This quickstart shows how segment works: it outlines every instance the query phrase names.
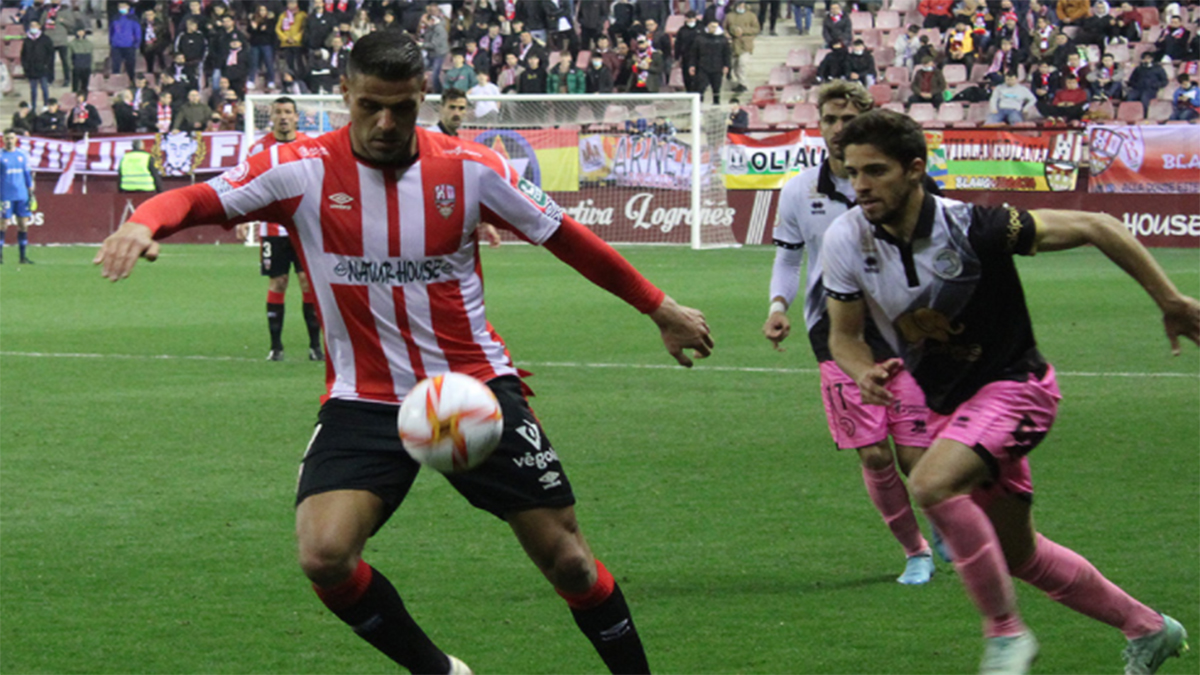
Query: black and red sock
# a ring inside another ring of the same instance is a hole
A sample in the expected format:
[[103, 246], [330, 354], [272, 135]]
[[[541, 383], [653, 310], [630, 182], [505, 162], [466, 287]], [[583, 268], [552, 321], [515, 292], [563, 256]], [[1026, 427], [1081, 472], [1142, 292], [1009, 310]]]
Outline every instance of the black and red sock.
[[646, 655], [635, 626], [629, 608], [617, 583], [601, 562], [596, 560], [598, 579], [589, 591], [582, 594], [571, 594], [558, 590], [559, 595], [566, 600], [580, 629], [591, 642], [601, 658], [613, 674], [641, 674], [650, 672]]
[[320, 325], [316, 310], [314, 293], [310, 292], [303, 294], [303, 314], [307, 329], [309, 338], [309, 345], [310, 349], [321, 350]]
[[286, 296], [282, 293], [278, 293], [273, 291], [268, 291], [266, 310], [272, 350], [283, 350], [281, 335], [282, 336], [285, 308], [284, 301]]
[[436, 647], [407, 611], [401, 598], [389, 580], [361, 559], [352, 576], [336, 586], [325, 588], [314, 585], [314, 590], [326, 606], [338, 617], [353, 628], [358, 635], [391, 659], [415, 674], [444, 674], [449, 672], [450, 663], [446, 654]]

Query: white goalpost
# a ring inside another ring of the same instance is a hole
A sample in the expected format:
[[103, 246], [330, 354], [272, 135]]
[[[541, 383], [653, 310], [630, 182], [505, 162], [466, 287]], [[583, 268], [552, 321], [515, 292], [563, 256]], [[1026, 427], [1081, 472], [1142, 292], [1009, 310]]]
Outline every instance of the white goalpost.
[[[610, 243], [684, 245], [697, 249], [738, 246], [732, 229], [733, 213], [726, 200], [722, 162], [727, 114], [722, 108], [702, 105], [698, 94], [666, 93], [662, 94], [552, 95], [511, 94], [471, 98], [459, 136], [494, 149], [523, 177], [545, 190], [566, 212]], [[350, 121], [340, 94], [289, 96], [297, 103], [301, 132], [313, 136], [339, 129]], [[256, 94], [247, 96], [243, 152], [270, 130], [270, 103], [280, 96]], [[418, 118], [420, 126], [431, 127], [437, 125], [440, 95], [428, 95]]]

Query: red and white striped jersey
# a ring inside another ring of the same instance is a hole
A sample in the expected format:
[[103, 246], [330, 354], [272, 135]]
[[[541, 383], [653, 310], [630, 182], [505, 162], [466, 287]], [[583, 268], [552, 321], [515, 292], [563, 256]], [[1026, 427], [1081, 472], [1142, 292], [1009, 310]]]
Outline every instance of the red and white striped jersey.
[[[273, 133], [268, 133], [251, 147], [247, 156], [251, 156], [269, 150], [278, 153], [278, 146], [305, 140], [310, 140], [308, 136], [302, 133], [297, 133], [295, 138], [291, 141], [282, 142], [277, 140]], [[288, 233], [285, 227], [277, 223], [262, 221], [258, 222], [258, 236], [260, 240], [264, 237], [287, 237]]]
[[448, 371], [462, 372], [482, 380], [517, 373], [502, 339], [486, 319], [482, 277], [474, 228], [482, 220], [507, 228], [535, 244], [543, 243], [563, 224], [563, 210], [538, 187], [519, 177], [497, 153], [481, 145], [417, 128], [419, 160], [405, 168], [372, 165], [353, 156], [347, 127], [314, 139], [275, 145], [209, 182], [230, 222], [261, 219], [284, 224], [313, 284], [327, 343], [327, 395], [333, 398], [398, 403], [421, 378]]

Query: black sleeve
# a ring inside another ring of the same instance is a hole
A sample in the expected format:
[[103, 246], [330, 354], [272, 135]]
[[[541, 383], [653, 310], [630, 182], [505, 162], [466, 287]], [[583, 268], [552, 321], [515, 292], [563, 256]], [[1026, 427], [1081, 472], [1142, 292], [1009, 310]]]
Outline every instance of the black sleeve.
[[976, 206], [972, 207], [971, 223], [968, 235], [972, 246], [980, 256], [1033, 255], [1036, 233], [1036, 225], [1031, 213], [1005, 205], [997, 207]]

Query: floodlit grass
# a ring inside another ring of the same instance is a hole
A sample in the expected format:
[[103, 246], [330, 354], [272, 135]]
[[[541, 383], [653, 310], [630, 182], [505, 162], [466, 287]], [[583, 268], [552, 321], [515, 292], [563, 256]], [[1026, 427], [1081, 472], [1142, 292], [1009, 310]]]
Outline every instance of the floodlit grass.
[[[102, 281], [86, 247], [34, 249], [37, 265], [0, 267], [0, 670], [6, 673], [388, 673], [397, 670], [320, 606], [293, 560], [292, 501], [297, 462], [310, 435], [324, 381], [323, 366], [303, 360], [305, 340], [297, 288], [289, 294], [285, 363], [266, 363], [265, 291], [254, 248], [175, 245], [120, 285]], [[537, 248], [514, 246], [483, 253], [491, 319], [531, 378], [538, 412], [577, 489], [579, 518], [595, 550], [623, 584], [656, 671], [679, 673], [974, 673], [979, 657], [978, 619], [948, 564], [926, 588], [899, 586], [904, 556], [867, 500], [854, 455], [835, 452], [826, 430], [812, 357], [799, 330], [780, 355], [761, 336], [772, 255], [765, 247], [695, 253], [681, 248], [627, 248], [622, 252], [680, 302], [704, 309], [717, 339], [717, 354], [691, 371], [672, 367], [651, 323]], [[1033, 454], [1037, 521], [1044, 534], [1083, 553], [1114, 581], [1200, 635], [1200, 357], [1193, 344], [1171, 359], [1156, 309], [1134, 282], [1094, 251], [1072, 251], [1020, 261], [1039, 341], [1058, 370], [1065, 398], [1055, 430]], [[439, 476], [422, 474], [404, 507], [369, 545], [366, 557], [397, 583], [414, 614], [438, 643], [483, 673], [588, 673], [603, 669], [562, 603], [523, 555], [505, 525], [467, 505]], [[1120, 673], [1123, 636], [1018, 585], [1022, 610], [1044, 645], [1036, 673]], [[1200, 295], [1200, 251], [1155, 252], [1182, 290]], [[1167, 663], [1164, 673], [1200, 672], [1200, 659], [1193, 655]]]

